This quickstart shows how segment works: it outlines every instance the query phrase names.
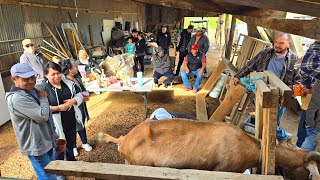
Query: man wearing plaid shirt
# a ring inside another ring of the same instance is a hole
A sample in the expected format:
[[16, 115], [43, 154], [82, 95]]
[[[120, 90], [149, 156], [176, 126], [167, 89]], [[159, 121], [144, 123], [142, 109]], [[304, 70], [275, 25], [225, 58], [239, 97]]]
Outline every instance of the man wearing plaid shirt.
[[[297, 55], [292, 52], [289, 47], [290, 43], [291, 43], [289, 39], [288, 34], [283, 33], [275, 37], [275, 41], [273, 47], [274, 48], [267, 48], [258, 53], [255, 57], [251, 60], [230, 80], [233, 85], [237, 85], [240, 79], [240, 78], [244, 77], [254, 71], [261, 72], [267, 70], [272, 72], [287, 85], [290, 87], [293, 85], [295, 75], [294, 66], [298, 59]], [[279, 141], [282, 141], [286, 139], [291, 139], [292, 135], [281, 129], [279, 126], [285, 110], [285, 107], [281, 107], [279, 104], [278, 113], [278, 117], [277, 132], [276, 136]]]
[[316, 79], [316, 80], [312, 89], [312, 95], [306, 114], [306, 134], [307, 136], [301, 146], [301, 148], [307, 151], [312, 151], [316, 149], [317, 144], [315, 141], [315, 136], [319, 135], [320, 129], [320, 92], [320, 41], [315, 41], [309, 48], [306, 53], [301, 64], [301, 73], [300, 73], [302, 78], [304, 82], [312, 81], [312, 78]]

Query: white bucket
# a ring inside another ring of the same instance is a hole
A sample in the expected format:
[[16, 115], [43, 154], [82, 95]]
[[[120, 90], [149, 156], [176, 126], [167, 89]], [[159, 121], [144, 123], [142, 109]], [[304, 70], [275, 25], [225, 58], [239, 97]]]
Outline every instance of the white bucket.
[[222, 89], [227, 76], [227, 75], [222, 73], [218, 81], [215, 86], [209, 94], [210, 97], [214, 98], [218, 98]]

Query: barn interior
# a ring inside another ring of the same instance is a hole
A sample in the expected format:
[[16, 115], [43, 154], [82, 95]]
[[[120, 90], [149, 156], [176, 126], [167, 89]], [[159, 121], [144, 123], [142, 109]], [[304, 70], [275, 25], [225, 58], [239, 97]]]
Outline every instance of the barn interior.
[[[1, 84], [0, 91], [0, 107], [4, 112], [0, 112], [0, 176], [15, 179], [37, 179], [36, 175], [28, 159], [20, 153], [7, 108], [5, 95], [13, 84], [11, 80], [10, 69], [14, 64], [18, 63], [23, 52], [21, 41], [27, 38], [33, 40], [40, 52], [46, 55], [49, 59], [56, 55], [76, 59], [80, 49], [85, 49], [90, 57], [103, 61], [108, 56], [116, 56], [124, 51], [112, 42], [112, 28], [117, 27], [126, 38], [133, 29], [144, 32], [151, 42], [163, 24], [167, 25], [173, 41], [169, 53], [176, 67], [179, 58], [175, 54], [175, 49], [179, 39], [179, 32], [191, 24], [197, 26], [206, 27], [210, 41], [210, 46], [207, 56], [207, 73], [200, 86], [198, 93], [186, 92], [180, 76], [176, 77], [169, 88], [162, 87], [154, 88], [144, 96], [128, 92], [90, 92], [90, 99], [87, 103], [90, 116], [90, 120], [86, 122], [88, 140], [94, 149], [88, 153], [81, 148], [80, 138], [76, 139], [80, 155], [76, 157], [77, 161], [72, 164], [52, 164], [51, 172], [60, 173], [70, 179], [140, 179], [185, 179], [189, 176], [198, 179], [210, 179], [213, 175], [219, 179], [243, 179], [247, 178], [260, 179], [290, 179], [276, 172], [275, 147], [276, 147], [275, 130], [278, 100], [282, 100], [287, 108], [280, 126], [287, 131], [296, 136], [301, 110], [300, 100], [292, 96], [292, 90], [278, 79], [267, 73], [250, 74], [250, 78], [263, 78], [255, 86], [259, 95], [247, 92], [245, 87], [228, 85], [230, 79], [250, 60], [262, 50], [273, 45], [275, 36], [282, 32], [290, 34], [291, 43], [290, 48], [301, 59], [309, 45], [315, 40], [320, 40], [319, 2], [315, 0], [271, 0], [267, 1], [251, 0], [200, 0], [196, 1], [186, 0], [67, 0], [63, 1], [55, 0], [0, 0], [0, 64]], [[261, 139], [263, 145], [261, 175], [199, 171], [195, 173], [191, 170], [181, 171], [163, 168], [151, 169], [138, 167], [131, 169], [118, 152], [116, 144], [102, 143], [97, 140], [98, 132], [105, 132], [115, 137], [127, 134], [131, 130], [150, 116], [153, 111], [161, 107], [169, 111], [190, 114], [200, 120], [215, 122], [226, 122], [240, 127], [249, 134]], [[145, 59], [145, 77], [152, 78], [154, 69], [150, 62], [152, 51]], [[220, 89], [217, 95], [213, 92], [220, 80]], [[221, 81], [221, 73], [226, 74], [226, 79]], [[100, 168], [107, 171], [95, 171]], [[250, 120], [255, 117], [255, 123]], [[127, 169], [122, 172], [117, 169]], [[242, 27], [246, 27], [244, 33]], [[88, 167], [87, 171], [82, 167]]]

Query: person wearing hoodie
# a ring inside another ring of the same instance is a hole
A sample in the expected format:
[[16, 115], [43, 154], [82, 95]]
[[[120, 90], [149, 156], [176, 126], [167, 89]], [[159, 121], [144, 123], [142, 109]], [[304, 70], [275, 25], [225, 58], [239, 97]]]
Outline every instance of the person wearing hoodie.
[[56, 128], [57, 133], [61, 139], [65, 139], [67, 141], [66, 148], [66, 152], [58, 153], [56, 159], [63, 160], [66, 156], [66, 160], [70, 161], [74, 161], [76, 160], [74, 156], [73, 149], [76, 136], [76, 131], [83, 128], [83, 123], [81, 126], [82, 119], [82, 115], [81, 111], [78, 106], [82, 104], [83, 100], [82, 92], [76, 90], [75, 83], [72, 81], [67, 79], [62, 75], [62, 71], [60, 66], [53, 62], [48, 62], [44, 67], [44, 75], [47, 80], [44, 80], [40, 86], [42, 90], [45, 90], [48, 95], [48, 98], [51, 109], [54, 124]]
[[164, 53], [167, 54], [169, 54], [169, 50], [171, 42], [171, 37], [170, 32], [167, 31], [167, 27], [166, 25], [162, 25], [161, 32], [160, 31], [157, 35], [157, 41], [156, 41], [158, 45], [159, 46], [160, 46], [164, 49]]
[[20, 58], [20, 63], [27, 63], [32, 67], [35, 72], [37, 72], [36, 77], [36, 83], [37, 85], [41, 83], [44, 78], [43, 73], [43, 67], [48, 61], [41, 53], [36, 51], [36, 45], [30, 40], [32, 39], [24, 39], [22, 42], [23, 47], [24, 51]]
[[14, 83], [10, 91], [6, 95], [6, 99], [13, 127], [20, 151], [23, 155], [27, 156], [40, 180], [49, 179], [56, 179], [55, 175], [46, 173], [44, 170], [45, 166], [55, 159], [54, 153], [55, 143], [55, 136], [53, 128], [54, 128], [50, 113], [50, 109], [46, 91], [36, 90], [35, 87], [37, 74], [29, 64], [25, 63], [18, 63], [11, 67], [11, 79]]

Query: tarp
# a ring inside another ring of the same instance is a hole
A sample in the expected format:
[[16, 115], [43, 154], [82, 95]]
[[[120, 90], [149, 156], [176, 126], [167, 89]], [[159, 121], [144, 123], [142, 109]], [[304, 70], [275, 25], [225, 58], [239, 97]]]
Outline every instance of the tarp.
[[134, 63], [134, 55], [126, 53], [125, 54], [117, 55], [113, 57], [108, 56], [102, 63], [101, 67], [103, 68], [105, 73], [107, 77], [111, 76], [115, 76], [120, 77], [123, 75], [133, 77], [134, 73], [133, 69]]

